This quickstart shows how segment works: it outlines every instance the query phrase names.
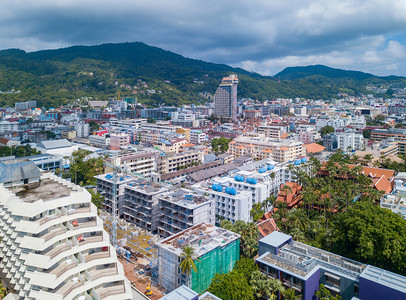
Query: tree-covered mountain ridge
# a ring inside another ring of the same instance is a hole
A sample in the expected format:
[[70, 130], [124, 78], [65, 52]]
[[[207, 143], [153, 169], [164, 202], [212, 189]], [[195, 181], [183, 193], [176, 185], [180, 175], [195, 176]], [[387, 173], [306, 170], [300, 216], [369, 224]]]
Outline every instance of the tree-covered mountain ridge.
[[[55, 106], [83, 97], [91, 97], [103, 100], [117, 96], [118, 92], [124, 97], [137, 97], [139, 102], [154, 106], [162, 104], [177, 105], [188, 103], [201, 103], [207, 100], [202, 94], [207, 93], [213, 94], [223, 77], [233, 73], [238, 74], [240, 81], [238, 89], [239, 97], [263, 100], [278, 98], [292, 98], [299, 97], [315, 99], [330, 99], [340, 93], [359, 94], [368, 92], [364, 87], [369, 83], [406, 82], [404, 78], [398, 77], [382, 78], [371, 75], [367, 78], [343, 77], [326, 76], [326, 72], [314, 73], [305, 76], [301, 69], [301, 75], [294, 75], [292, 68], [287, 68], [275, 77], [265, 76], [223, 64], [217, 64], [184, 57], [184, 56], [139, 42], [107, 44], [93, 46], [74, 46], [60, 49], [29, 52], [17, 49], [0, 50], [0, 106], [12, 105], [16, 102], [34, 99], [39, 101], [40, 105]], [[291, 78], [286, 78], [287, 71]]]

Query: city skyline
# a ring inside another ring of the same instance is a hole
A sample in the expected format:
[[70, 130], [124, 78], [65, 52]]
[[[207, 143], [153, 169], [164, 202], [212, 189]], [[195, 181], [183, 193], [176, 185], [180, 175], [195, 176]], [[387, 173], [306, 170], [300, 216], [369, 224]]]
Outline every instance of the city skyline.
[[134, 2], [122, 0], [113, 3], [105, 1], [89, 1], [85, 3], [74, 0], [67, 0], [55, 3], [47, 0], [42, 1], [10, 2], [3, 4], [0, 13], [0, 49], [19, 48], [28, 51], [59, 48], [74, 45], [92, 45], [111, 42], [139, 41], [193, 58], [240, 67], [266, 75], [272, 75], [289, 66], [321, 64], [333, 67], [367, 72], [379, 75], [405, 75], [406, 57], [406, 3], [399, 1], [336, 1], [322, 2], [311, 0], [306, 1], [272, 2], [258, 0], [254, 2], [243, 1], [238, 3], [226, 1], [213, 5], [209, 2], [185, 1], [181, 0], [174, 2], [158, 1], [150, 2], [144, 1]]

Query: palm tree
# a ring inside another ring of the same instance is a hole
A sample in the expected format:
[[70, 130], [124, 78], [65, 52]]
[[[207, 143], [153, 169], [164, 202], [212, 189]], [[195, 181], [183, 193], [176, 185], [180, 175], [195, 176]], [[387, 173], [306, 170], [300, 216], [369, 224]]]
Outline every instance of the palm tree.
[[269, 284], [272, 291], [272, 294], [270, 298], [271, 300], [275, 300], [278, 299], [278, 293], [283, 293], [284, 291], [285, 290], [281, 281], [277, 279], [273, 279], [273, 278], [269, 280]]
[[301, 299], [301, 295], [296, 295], [296, 291], [294, 289], [290, 288], [286, 289], [285, 288], [285, 292], [284, 290], [283, 295], [284, 299], [289, 300], [297, 300]]
[[182, 250], [181, 256], [182, 260], [179, 266], [180, 270], [187, 276], [187, 284], [188, 286], [189, 277], [193, 268], [194, 273], [197, 273], [197, 268], [194, 262], [194, 260], [200, 261], [196, 258], [194, 251], [194, 248], [190, 245], [186, 245]]

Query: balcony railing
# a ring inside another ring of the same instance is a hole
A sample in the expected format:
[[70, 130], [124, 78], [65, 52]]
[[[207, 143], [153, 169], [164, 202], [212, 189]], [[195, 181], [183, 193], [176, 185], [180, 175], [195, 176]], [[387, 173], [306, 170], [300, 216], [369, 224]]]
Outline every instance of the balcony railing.
[[103, 252], [92, 253], [94, 254], [89, 254], [84, 256], [86, 262], [89, 262], [95, 259], [108, 258], [110, 256], [110, 252], [108, 251], [101, 251]]

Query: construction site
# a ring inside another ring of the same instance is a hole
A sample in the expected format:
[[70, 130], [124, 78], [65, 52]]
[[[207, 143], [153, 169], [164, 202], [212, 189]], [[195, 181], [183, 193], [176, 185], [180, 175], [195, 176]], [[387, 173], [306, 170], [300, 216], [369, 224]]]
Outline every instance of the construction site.
[[[117, 255], [124, 268], [126, 276], [134, 287], [151, 299], [160, 299], [164, 294], [163, 290], [159, 289], [157, 285], [158, 271], [158, 253], [155, 244], [159, 240], [159, 236], [152, 233], [122, 219], [117, 222]], [[104, 222], [104, 228], [111, 236], [112, 230], [112, 215], [106, 212], [102, 211], [100, 215]]]

